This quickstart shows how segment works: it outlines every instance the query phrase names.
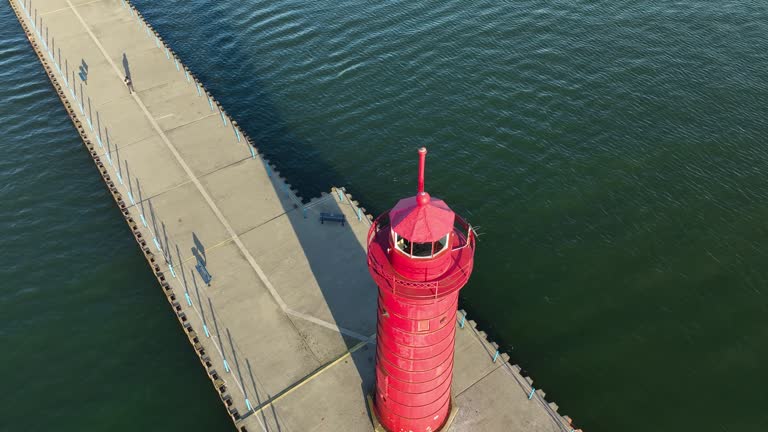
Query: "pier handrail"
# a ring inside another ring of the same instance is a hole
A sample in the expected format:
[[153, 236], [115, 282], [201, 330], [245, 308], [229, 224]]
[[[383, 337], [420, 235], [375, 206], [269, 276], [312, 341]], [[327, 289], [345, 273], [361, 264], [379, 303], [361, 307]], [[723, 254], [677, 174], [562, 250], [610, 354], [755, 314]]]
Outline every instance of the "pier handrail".
[[[523, 377], [512, 365], [509, 361], [503, 361], [500, 367], [504, 369], [514, 380], [528, 397], [529, 400], [534, 400], [539, 403], [561, 432], [581, 432], [581, 429], [577, 429], [573, 425], [564, 423], [566, 419], [555, 411], [545, 399], [537, 392], [535, 387], [523, 378]], [[495, 362], [501, 352], [499, 347], [494, 355], [494, 353], [486, 337], [481, 335], [475, 325], [465, 325], [467, 318], [467, 313], [461, 310], [458, 313], [461, 318], [458, 323], [461, 329], [469, 328], [475, 338], [479, 341], [495, 364]]]

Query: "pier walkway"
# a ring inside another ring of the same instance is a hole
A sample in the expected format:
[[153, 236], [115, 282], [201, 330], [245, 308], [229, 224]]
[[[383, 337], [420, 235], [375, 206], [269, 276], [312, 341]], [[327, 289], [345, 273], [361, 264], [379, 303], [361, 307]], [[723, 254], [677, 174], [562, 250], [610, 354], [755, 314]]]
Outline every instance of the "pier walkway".
[[[373, 389], [376, 322], [376, 289], [366, 268], [366, 245], [369, 217], [341, 188], [309, 201], [301, 200], [274, 168], [262, 158], [251, 141], [128, 2], [117, 0], [10, 0], [12, 5], [139, 244], [194, 350], [239, 431], [372, 431], [366, 397]], [[453, 392], [459, 411], [451, 431], [571, 431], [568, 420], [555, 413], [557, 407], [547, 402], [492, 343], [459, 312]], [[321, 211], [345, 215], [346, 223], [320, 222]], [[132, 82], [132, 92], [124, 82], [126, 75]]]

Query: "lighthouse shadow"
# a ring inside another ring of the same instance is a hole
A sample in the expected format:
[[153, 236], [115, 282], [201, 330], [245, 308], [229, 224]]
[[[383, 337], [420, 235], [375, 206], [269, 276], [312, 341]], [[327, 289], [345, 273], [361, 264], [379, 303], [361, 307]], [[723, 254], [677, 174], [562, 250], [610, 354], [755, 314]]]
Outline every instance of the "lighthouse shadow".
[[[328, 384], [334, 386], [335, 393], [349, 392], [353, 386], [359, 386], [360, 393], [350, 397], [349, 403], [361, 403], [366, 410], [365, 397], [373, 391], [375, 374], [375, 341], [377, 310], [377, 289], [368, 271], [365, 241], [369, 225], [363, 214], [359, 221], [355, 209], [345, 196], [341, 202], [338, 194], [325, 194], [307, 204], [306, 210], [284, 199], [283, 201], [290, 227], [298, 240], [305, 262], [298, 256], [293, 270], [295, 278], [305, 278], [300, 289], [301, 295], [288, 295], [285, 299], [289, 309], [298, 313], [293, 316], [292, 320], [322, 365], [328, 372]], [[345, 215], [345, 222], [321, 219], [322, 214]], [[275, 192], [284, 195], [282, 187], [275, 179]], [[303, 319], [299, 315], [308, 315], [311, 319]], [[338, 330], [330, 329], [328, 325], [336, 326]], [[325, 323], [312, 322], [315, 318]]]
[[[263, 265], [266, 275], [285, 304], [287, 316], [304, 342], [301, 349], [311, 351], [311, 358], [318, 360], [310, 367], [303, 365], [307, 372], [296, 391], [311, 395], [319, 400], [333, 393], [335, 402], [358, 408], [361, 413], [368, 411], [365, 397], [373, 391], [375, 374], [375, 339], [377, 312], [377, 289], [367, 270], [366, 248], [364, 242], [369, 223], [358, 220], [348, 201], [339, 202], [339, 196], [327, 195], [311, 201], [312, 207], [306, 210], [286, 197], [285, 185], [276, 172], [272, 172], [270, 179], [274, 195], [280, 199], [285, 214], [260, 224], [254, 231], [260, 245], [267, 245], [262, 250], [276, 266]], [[254, 73], [242, 73], [239, 88], [248, 90], [239, 93], [219, 87], [214, 78], [207, 87], [215, 94], [221, 94], [223, 104], [242, 114], [244, 131], [259, 143], [259, 153], [264, 158], [273, 160], [303, 192], [315, 194], [335, 180], [345, 178], [319, 156], [323, 149], [299, 138], [292, 127], [281, 116], [269, 93]], [[251, 64], [254, 59], [241, 57], [242, 51], [228, 53], [233, 65], [240, 67]], [[328, 221], [321, 223], [320, 213], [346, 214], [346, 224]], [[339, 423], [327, 430], [351, 430], [348, 419], [338, 419]], [[305, 429], [314, 429], [316, 424], [306, 424]], [[222, 58], [220, 53], [211, 53], [212, 57]], [[253, 370], [257, 378], [262, 371]], [[208, 81], [203, 71], [202, 82]]]

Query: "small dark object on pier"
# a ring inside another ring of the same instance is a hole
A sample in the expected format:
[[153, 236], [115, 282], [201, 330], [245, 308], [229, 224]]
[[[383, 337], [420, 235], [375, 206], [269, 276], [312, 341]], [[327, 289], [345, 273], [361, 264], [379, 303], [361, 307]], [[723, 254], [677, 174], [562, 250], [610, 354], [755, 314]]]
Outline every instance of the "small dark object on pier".
[[210, 357], [206, 355], [202, 356], [201, 355], [201, 359], [206, 366], [206, 367], [210, 368], [212, 365], [212, 363]]
[[223, 380], [219, 378], [214, 381], [214, 385], [217, 390], [222, 394], [226, 392], [227, 388], [224, 381]]
[[340, 222], [343, 227], [345, 224], [345, 217], [343, 214], [325, 213], [321, 213], [320, 218], [321, 224], [323, 224], [325, 220], [329, 221]]

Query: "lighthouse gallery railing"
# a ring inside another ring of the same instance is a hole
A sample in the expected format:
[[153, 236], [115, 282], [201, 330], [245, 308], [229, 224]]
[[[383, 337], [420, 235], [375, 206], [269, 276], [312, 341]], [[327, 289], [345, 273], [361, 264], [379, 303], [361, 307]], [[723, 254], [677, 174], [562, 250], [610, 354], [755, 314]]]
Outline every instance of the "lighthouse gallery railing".
[[372, 275], [380, 286], [387, 287], [395, 294], [414, 298], [435, 299], [455, 291], [465, 284], [471, 272], [473, 263], [472, 258], [475, 248], [475, 236], [471, 225], [459, 216], [455, 216], [454, 232], [459, 243], [452, 247], [451, 252], [453, 264], [446, 272], [448, 276], [435, 281], [416, 281], [408, 279], [398, 273], [389, 263], [388, 254], [390, 229], [389, 212], [379, 216], [372, 224], [369, 230], [367, 241], [368, 253], [368, 260]]

